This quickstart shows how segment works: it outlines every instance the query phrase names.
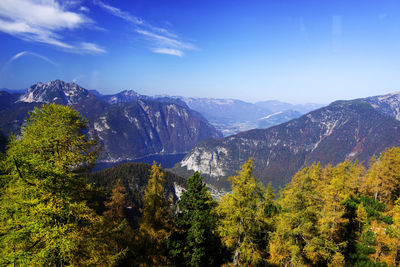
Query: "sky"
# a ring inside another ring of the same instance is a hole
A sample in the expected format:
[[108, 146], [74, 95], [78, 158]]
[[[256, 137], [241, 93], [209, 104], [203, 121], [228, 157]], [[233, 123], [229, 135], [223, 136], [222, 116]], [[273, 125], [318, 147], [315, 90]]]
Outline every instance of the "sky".
[[69, 82], [75, 82], [87, 89], [95, 89], [104, 94], [112, 94], [129, 88], [142, 94], [224, 98], [235, 98], [252, 102], [275, 99], [292, 103], [318, 103], [325, 104], [340, 99], [351, 99], [400, 91], [400, 0], [348, 0], [344, 1], [316, 0], [250, 0], [156, 0], [0, 0], [0, 88], [24, 89], [39, 81], [44, 82], [59, 79]]

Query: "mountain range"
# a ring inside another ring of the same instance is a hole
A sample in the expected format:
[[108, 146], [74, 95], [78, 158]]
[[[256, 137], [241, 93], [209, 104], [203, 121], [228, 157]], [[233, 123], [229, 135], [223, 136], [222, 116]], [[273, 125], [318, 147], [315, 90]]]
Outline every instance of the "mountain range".
[[202, 142], [192, 149], [180, 163], [176, 164], [173, 170], [178, 174], [185, 177], [198, 170], [206, 179], [207, 183], [220, 188], [229, 189], [229, 183], [226, 178], [235, 174], [242, 164], [250, 158], [254, 160], [254, 175], [264, 183], [272, 182], [275, 187], [283, 186], [303, 166], [317, 162], [323, 165], [330, 164], [336, 164], [345, 160], [358, 160], [366, 166], [372, 156], [377, 155], [385, 148], [400, 145], [400, 93], [391, 94], [347, 101], [337, 101], [327, 106], [310, 112], [298, 118], [282, 124], [265, 129], [259, 129], [251, 130], [217, 140], [210, 140]]
[[28, 112], [36, 106], [51, 102], [71, 106], [80, 112], [88, 121], [89, 135], [97, 139], [103, 149], [99, 155], [99, 162], [118, 162], [129, 161], [153, 155], [184, 154], [200, 141], [211, 138], [218, 138], [222, 136], [202, 115], [188, 107], [184, 102], [174, 99], [169, 100], [163, 99], [158, 100], [148, 97], [137, 97], [135, 93], [127, 92], [122, 92], [113, 96], [104, 96], [85, 89], [74, 83], [67, 83], [60, 80], [50, 82], [34, 84], [24, 94], [18, 93], [0, 92], [0, 139], [4, 151], [4, 140], [12, 133], [18, 134], [21, 126]]
[[251, 103], [235, 99], [198, 98], [189, 98], [179, 97], [177, 98], [185, 102], [190, 108], [195, 110], [202, 114], [205, 118], [226, 136], [238, 133], [244, 131], [256, 128], [267, 128], [299, 117], [305, 113], [323, 106], [320, 104], [313, 104], [295, 105], [275, 100], [273, 100]]
[[[12, 133], [18, 134], [28, 111], [45, 103], [54, 103], [71, 106], [79, 111], [88, 121], [89, 131], [90, 136], [97, 139], [103, 148], [99, 156], [98, 166], [111, 166], [117, 162], [138, 161], [151, 163], [153, 159], [161, 160], [165, 167], [171, 167], [186, 154], [192, 148], [202, 140], [219, 138], [230, 134], [258, 127], [269, 127], [300, 116], [300, 112], [293, 110], [299, 107], [278, 101], [262, 102], [255, 104], [233, 99], [189, 98], [170, 96], [148, 96], [140, 94], [132, 90], [126, 90], [110, 95], [104, 95], [95, 90], [88, 90], [75, 83], [69, 83], [59, 80], [44, 83], [39, 82], [24, 90], [13, 91], [5, 89], [0, 92], [0, 150], [4, 151], [7, 138]], [[306, 109], [315, 107], [312, 105], [307, 105]]]

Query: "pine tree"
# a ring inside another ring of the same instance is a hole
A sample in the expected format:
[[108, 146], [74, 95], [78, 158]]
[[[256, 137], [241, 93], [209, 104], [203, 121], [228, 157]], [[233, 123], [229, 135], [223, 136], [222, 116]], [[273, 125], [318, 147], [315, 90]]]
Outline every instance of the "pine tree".
[[180, 252], [184, 257], [185, 266], [216, 266], [221, 262], [223, 255], [220, 255], [221, 248], [219, 240], [215, 233], [216, 227], [216, 217], [213, 209], [217, 203], [213, 200], [209, 191], [198, 172], [195, 172], [187, 181], [187, 189], [182, 195], [178, 203], [179, 211], [177, 218], [177, 226], [183, 231], [180, 235], [183, 239], [174, 241], [176, 243], [180, 242]]
[[123, 221], [124, 217], [124, 208], [126, 204], [126, 190], [122, 183], [121, 179], [117, 179], [117, 180], [112, 190], [112, 192], [109, 201], [105, 202], [105, 206], [107, 209], [103, 214], [106, 219], [112, 223], [116, 225], [120, 224]]
[[127, 222], [125, 218], [124, 210], [126, 205], [126, 189], [122, 183], [121, 179], [117, 179], [112, 191], [110, 198], [105, 204], [105, 206], [107, 209], [103, 214], [105, 221], [105, 227], [107, 227], [107, 231], [108, 235], [106, 237], [108, 245], [108, 249], [112, 251], [113, 257], [113, 261], [117, 265], [125, 265], [129, 262], [129, 258], [133, 258], [132, 251], [132, 244], [134, 241], [134, 231]]
[[154, 162], [151, 169], [150, 179], [149, 179], [143, 198], [142, 216], [138, 234], [136, 239], [139, 246], [137, 254], [138, 254], [138, 261], [145, 265], [156, 266], [163, 266], [167, 265], [168, 254], [166, 244], [167, 239], [174, 229], [172, 218], [171, 202], [166, 199], [166, 196], [164, 190], [164, 182], [165, 184], [164, 174], [161, 169], [161, 165], [159, 166]]
[[345, 204], [345, 200], [356, 197], [359, 182], [364, 172], [364, 168], [356, 163], [344, 162], [334, 167], [328, 166], [323, 169], [318, 165], [307, 167], [298, 172], [282, 193], [279, 201], [282, 211], [277, 218], [276, 230], [273, 234], [270, 243], [270, 260], [272, 264], [312, 265], [344, 266], [345, 262], [345, 252], [348, 242], [347, 229], [351, 221], [346, 216], [347, 208]]
[[265, 209], [268, 204], [265, 199], [265, 188], [252, 176], [253, 166], [251, 159], [243, 165], [238, 176], [231, 177], [232, 183], [232, 193], [227, 194], [222, 197], [217, 208], [217, 212], [219, 219], [218, 231], [222, 239], [224, 245], [233, 250], [234, 254], [233, 265], [254, 265], [261, 264], [266, 256], [268, 228], [265, 213]]
[[83, 131], [86, 125], [85, 120], [75, 111], [69, 107], [50, 104], [34, 109], [21, 130], [21, 137], [12, 137], [7, 154], [7, 173], [3, 177], [5, 182], [0, 201], [1, 208], [0, 215], [0, 261], [2, 265], [14, 265], [25, 266], [29, 265], [42, 266], [46, 265], [55, 266], [73, 265], [110, 264], [110, 256], [102, 239], [103, 219], [87, 206], [84, 200], [87, 187], [82, 177], [95, 160], [94, 142], [87, 139]]
[[271, 235], [269, 248], [270, 250], [270, 263], [283, 266], [303, 266], [309, 264], [319, 262], [320, 256], [316, 251], [319, 239], [317, 226], [318, 218], [318, 214], [322, 208], [321, 197], [317, 189], [318, 181], [321, 179], [322, 171], [319, 165], [314, 165], [307, 167], [296, 173], [292, 180], [281, 193], [278, 203], [282, 210], [277, 217], [276, 229]]
[[356, 213], [356, 219], [358, 222], [359, 226], [359, 230], [362, 231], [362, 227], [367, 221], [367, 213], [363, 204], [364, 203], [360, 203], [357, 208]]
[[373, 161], [368, 171], [367, 176], [363, 185], [369, 195], [382, 202], [386, 204], [393, 205], [394, 201], [400, 196], [400, 148], [394, 147], [382, 152], [378, 160]]

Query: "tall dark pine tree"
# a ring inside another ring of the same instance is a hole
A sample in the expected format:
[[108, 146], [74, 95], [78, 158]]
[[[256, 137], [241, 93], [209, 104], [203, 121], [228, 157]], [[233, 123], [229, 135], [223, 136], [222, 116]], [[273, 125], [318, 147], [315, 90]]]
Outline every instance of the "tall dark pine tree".
[[181, 253], [183, 254], [184, 260], [186, 266], [214, 266], [219, 264], [221, 260], [220, 249], [220, 243], [215, 233], [216, 227], [216, 218], [213, 209], [216, 204], [198, 172], [196, 172], [187, 180], [187, 190], [182, 195], [178, 203], [179, 211], [177, 221], [179, 228], [182, 229], [180, 245], [177, 245], [176, 248], [181, 248]]

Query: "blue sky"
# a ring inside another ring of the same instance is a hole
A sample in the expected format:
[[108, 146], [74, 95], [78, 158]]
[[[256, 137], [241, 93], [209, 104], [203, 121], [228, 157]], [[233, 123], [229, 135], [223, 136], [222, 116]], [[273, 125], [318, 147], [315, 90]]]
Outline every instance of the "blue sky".
[[296, 103], [316, 102], [327, 103], [339, 99], [349, 99], [400, 91], [400, 1], [383, 0], [343, 1], [310, 1], [276, 0], [272, 1], [202, 0], [134, 0], [130, 1], [106, 0], [0, 0], [0, 88], [21, 89], [40, 81], [50, 81], [58, 78], [67, 81], [74, 81], [86, 88], [109, 94], [126, 89], [132, 89], [147, 95], [162, 94], [205, 97], [236, 98], [251, 101], [274, 99]]

